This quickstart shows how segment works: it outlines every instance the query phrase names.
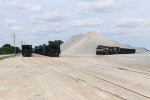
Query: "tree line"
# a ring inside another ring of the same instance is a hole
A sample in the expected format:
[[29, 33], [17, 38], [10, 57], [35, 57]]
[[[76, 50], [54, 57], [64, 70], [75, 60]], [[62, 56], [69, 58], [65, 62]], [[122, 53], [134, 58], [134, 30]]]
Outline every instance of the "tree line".
[[48, 41], [48, 45], [44, 44], [43, 45], [35, 46], [35, 49], [42, 48], [46, 46], [55, 45], [62, 45], [60, 44], [65, 43], [61, 40], [57, 40], [51, 41], [52, 40]]
[[[0, 55], [13, 54], [15, 53], [15, 47], [16, 49], [16, 53], [21, 53], [21, 49], [18, 47], [11, 46], [11, 44], [5, 44], [1, 47], [0, 48]], [[44, 44], [43, 45], [35, 46], [35, 50], [37, 48], [41, 48], [45, 46], [54, 45], [52, 44], [57, 45], [62, 45], [60, 44], [65, 43], [61, 40], [55, 40], [53, 41], [48, 41], [48, 45]]]
[[20, 53], [21, 51], [19, 47], [17, 47], [11, 46], [10, 44], [7, 44], [3, 45], [0, 49], [0, 55], [10, 54], [14, 54], [15, 52], [15, 48], [16, 48], [16, 53]]

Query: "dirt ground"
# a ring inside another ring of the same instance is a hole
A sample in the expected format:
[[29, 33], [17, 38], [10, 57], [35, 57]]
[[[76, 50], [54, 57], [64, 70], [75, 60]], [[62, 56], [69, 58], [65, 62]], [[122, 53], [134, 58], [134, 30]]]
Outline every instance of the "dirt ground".
[[123, 55], [99, 56], [62, 56], [58, 58], [52, 58], [33, 54], [33, 57], [23, 58], [21, 55], [16, 57], [6, 59], [0, 61], [0, 100], [150, 100], [150, 54]]

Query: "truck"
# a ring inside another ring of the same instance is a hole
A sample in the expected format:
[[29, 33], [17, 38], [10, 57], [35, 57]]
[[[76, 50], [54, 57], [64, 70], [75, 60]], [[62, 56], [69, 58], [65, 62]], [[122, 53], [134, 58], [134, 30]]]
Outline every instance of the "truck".
[[22, 45], [22, 53], [23, 57], [31, 57], [32, 55], [32, 45]]

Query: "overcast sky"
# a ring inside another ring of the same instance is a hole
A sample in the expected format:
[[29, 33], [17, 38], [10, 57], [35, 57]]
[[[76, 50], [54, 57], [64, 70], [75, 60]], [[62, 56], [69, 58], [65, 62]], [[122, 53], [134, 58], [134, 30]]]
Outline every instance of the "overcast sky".
[[0, 0], [0, 46], [5, 43], [13, 43], [13, 32], [17, 33], [16, 40], [17, 46], [22, 39], [24, 43], [36, 45], [47, 43], [48, 40], [53, 40], [57, 39], [66, 40], [72, 36], [80, 33], [84, 33], [90, 31], [95, 31], [105, 36], [110, 39], [126, 44], [130, 44], [136, 46], [150, 48], [150, 0]]

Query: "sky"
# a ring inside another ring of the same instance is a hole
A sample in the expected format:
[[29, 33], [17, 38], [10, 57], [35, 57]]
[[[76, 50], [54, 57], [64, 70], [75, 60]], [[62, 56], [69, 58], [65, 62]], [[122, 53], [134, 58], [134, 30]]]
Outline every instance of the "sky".
[[35, 45], [46, 44], [50, 40], [61, 40], [65, 41], [76, 34], [85, 33], [89, 31], [94, 31], [112, 40], [118, 41], [124, 44], [129, 44], [133, 46], [140, 47], [144, 47], [150, 50], [150, 5], [150, 0], [0, 0], [0, 46], [6, 43], [13, 44], [13, 34], [16, 33], [16, 42], [17, 46], [20, 46], [20, 41], [24, 41], [22, 43]]

